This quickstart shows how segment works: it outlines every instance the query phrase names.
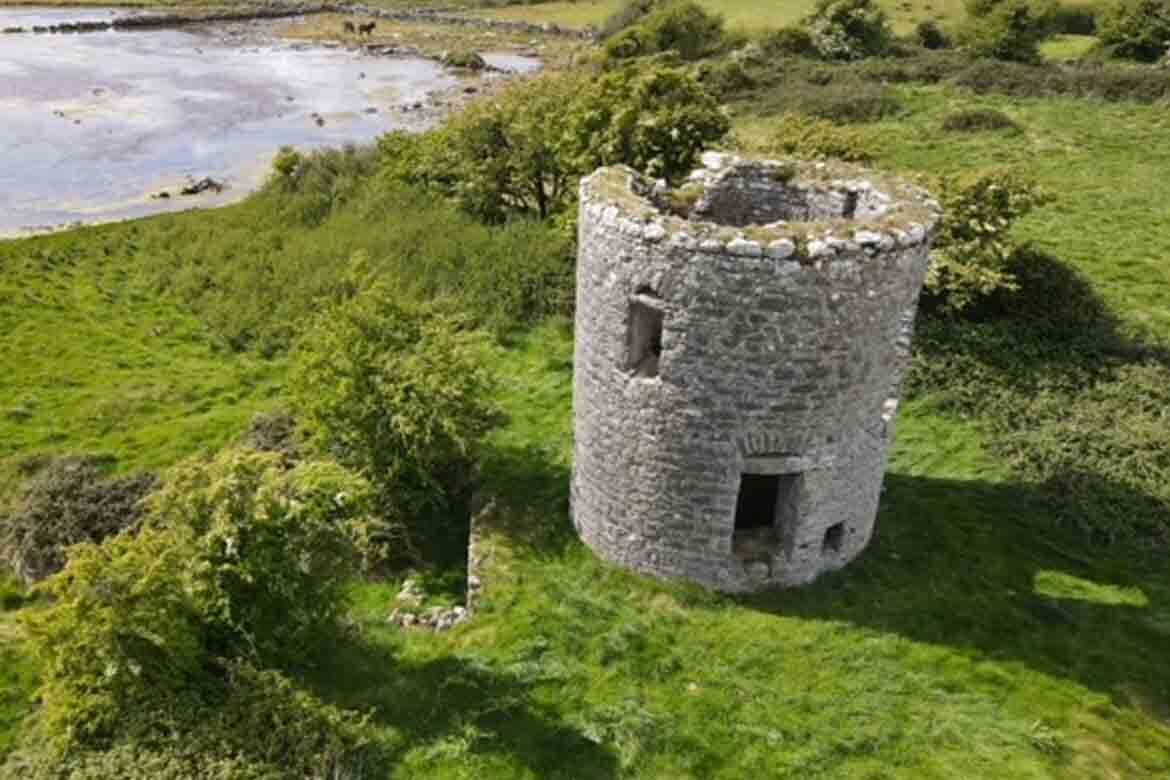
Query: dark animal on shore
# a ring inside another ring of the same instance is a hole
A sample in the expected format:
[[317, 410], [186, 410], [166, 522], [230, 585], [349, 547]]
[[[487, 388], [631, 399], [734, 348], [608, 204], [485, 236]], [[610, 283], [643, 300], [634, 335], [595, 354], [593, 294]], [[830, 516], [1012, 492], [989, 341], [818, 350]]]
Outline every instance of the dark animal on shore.
[[354, 23], [350, 21], [344, 21], [342, 25], [344, 33], [349, 34], [354, 34], [356, 30]]
[[376, 27], [376, 22], [370, 22], [359, 25], [358, 29], [360, 34], [367, 35], [372, 34]]

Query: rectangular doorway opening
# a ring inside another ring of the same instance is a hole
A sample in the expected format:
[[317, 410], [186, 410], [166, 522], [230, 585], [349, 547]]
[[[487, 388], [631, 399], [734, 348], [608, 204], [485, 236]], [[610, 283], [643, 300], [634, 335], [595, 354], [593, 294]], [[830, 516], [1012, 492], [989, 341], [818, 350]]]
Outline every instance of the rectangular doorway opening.
[[737, 499], [733, 539], [733, 550], [742, 559], [758, 559], [771, 557], [776, 551], [782, 539], [791, 537], [797, 521], [801, 474], [752, 474], [744, 473], [741, 478]]
[[629, 368], [639, 377], [656, 377], [659, 373], [659, 364], [661, 356], [664, 315], [662, 311], [635, 299], [631, 302], [628, 340]]

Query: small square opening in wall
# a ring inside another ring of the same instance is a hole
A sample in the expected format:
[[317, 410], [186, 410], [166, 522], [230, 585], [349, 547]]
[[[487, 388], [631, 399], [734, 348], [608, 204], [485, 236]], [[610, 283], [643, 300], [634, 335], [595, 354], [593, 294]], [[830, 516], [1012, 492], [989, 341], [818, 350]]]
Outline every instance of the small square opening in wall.
[[836, 554], [840, 552], [843, 543], [845, 527], [843, 522], [839, 522], [828, 528], [825, 533], [822, 550], [823, 554]]
[[663, 312], [641, 301], [631, 301], [628, 339], [629, 367], [638, 377], [653, 377], [659, 375], [659, 363], [661, 359], [664, 316]]
[[792, 535], [798, 521], [798, 514], [801, 474], [757, 474], [743, 473], [741, 477], [737, 498], [733, 536], [733, 550], [742, 560], [768, 559], [773, 555], [782, 539]]

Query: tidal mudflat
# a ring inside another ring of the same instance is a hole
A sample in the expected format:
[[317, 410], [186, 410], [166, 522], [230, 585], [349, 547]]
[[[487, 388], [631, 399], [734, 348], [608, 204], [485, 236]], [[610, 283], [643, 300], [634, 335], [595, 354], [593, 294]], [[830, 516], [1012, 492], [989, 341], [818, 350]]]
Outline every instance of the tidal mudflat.
[[[423, 126], [438, 114], [419, 110], [431, 95], [452, 90], [459, 84], [454, 73], [425, 58], [373, 56], [358, 50], [277, 40], [261, 22], [192, 28], [62, 35], [23, 33], [0, 37], [0, 236], [13, 236], [71, 224], [110, 221], [200, 206], [219, 205], [247, 194], [261, 184], [272, 156], [284, 144], [304, 149], [368, 142], [391, 129]], [[110, 19], [125, 12], [107, 9], [0, 9], [0, 28]], [[181, 196], [185, 184], [208, 177], [227, 185], [224, 191]]]

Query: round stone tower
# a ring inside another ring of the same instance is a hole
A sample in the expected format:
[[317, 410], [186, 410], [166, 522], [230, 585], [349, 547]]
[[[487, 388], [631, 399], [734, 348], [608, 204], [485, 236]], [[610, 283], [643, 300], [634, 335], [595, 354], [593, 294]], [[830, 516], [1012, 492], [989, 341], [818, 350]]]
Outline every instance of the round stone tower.
[[872, 535], [913, 320], [940, 209], [925, 191], [904, 182], [845, 165], [762, 160], [709, 153], [684, 185], [673, 190], [625, 168], [604, 168], [582, 181], [576, 308], [575, 391], [575, 463], [572, 484], [573, 521], [583, 540], [603, 558], [648, 574], [686, 578], [727, 592], [806, 583], [849, 562], [864, 549]]

